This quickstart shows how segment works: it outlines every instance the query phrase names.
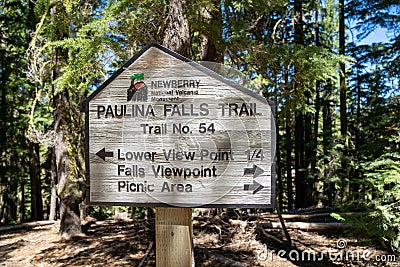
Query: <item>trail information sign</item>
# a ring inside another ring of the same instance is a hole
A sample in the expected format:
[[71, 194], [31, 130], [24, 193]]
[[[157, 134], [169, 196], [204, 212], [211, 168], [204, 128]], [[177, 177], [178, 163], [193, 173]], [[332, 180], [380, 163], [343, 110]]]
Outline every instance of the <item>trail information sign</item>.
[[275, 198], [275, 125], [272, 104], [259, 95], [230, 81], [210, 70], [159, 45], [153, 43], [148, 45], [117, 72], [89, 97], [86, 103], [86, 156], [89, 204], [98, 205], [169, 206], [188, 207], [273, 207]]

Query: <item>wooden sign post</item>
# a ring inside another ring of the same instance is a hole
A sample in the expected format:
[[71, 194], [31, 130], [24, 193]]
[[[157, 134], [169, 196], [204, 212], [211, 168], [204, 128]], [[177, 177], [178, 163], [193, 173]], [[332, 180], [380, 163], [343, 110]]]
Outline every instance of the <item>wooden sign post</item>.
[[179, 266], [194, 266], [193, 240], [192, 225], [192, 209], [188, 208], [156, 208], [156, 219], [155, 223], [156, 231], [156, 266], [160, 267]]
[[[273, 208], [275, 199], [275, 129], [273, 104], [256, 94], [213, 72], [208, 69], [157, 44], [149, 44], [118, 71], [88, 98], [86, 105], [86, 151], [88, 200], [91, 205], [123, 205], [184, 208], [201, 207], [250, 207]], [[175, 232], [186, 231], [187, 235], [191, 235], [191, 229], [179, 227], [184, 224], [177, 218], [167, 222], [160, 218], [158, 226], [160, 236], [168, 236], [168, 243], [173, 241]], [[192, 253], [192, 249], [174, 247], [177, 257]], [[164, 232], [165, 225], [175, 224], [175, 231]], [[157, 246], [158, 254], [165, 248]], [[173, 260], [165, 257], [164, 262]], [[157, 255], [157, 264], [161, 264]]]

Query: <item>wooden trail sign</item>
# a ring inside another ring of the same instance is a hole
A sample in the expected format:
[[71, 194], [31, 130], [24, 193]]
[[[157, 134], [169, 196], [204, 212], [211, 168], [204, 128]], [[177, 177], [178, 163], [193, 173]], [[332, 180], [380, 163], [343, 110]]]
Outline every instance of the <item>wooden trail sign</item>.
[[259, 207], [270, 208], [274, 207], [275, 193], [275, 148], [276, 142], [273, 104], [257, 94], [226, 79], [212, 71], [157, 44], [151, 43], [145, 47], [90, 96], [86, 103], [86, 154], [89, 205], [103, 205], [164, 206], [189, 207]]

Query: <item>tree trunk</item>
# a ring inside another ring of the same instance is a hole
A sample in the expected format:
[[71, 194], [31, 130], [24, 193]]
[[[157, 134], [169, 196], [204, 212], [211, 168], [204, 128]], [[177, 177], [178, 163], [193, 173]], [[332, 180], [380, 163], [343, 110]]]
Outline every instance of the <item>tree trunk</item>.
[[[296, 197], [295, 202], [296, 208], [301, 208], [306, 206], [306, 199], [307, 195], [306, 188], [306, 184], [304, 172], [305, 166], [304, 157], [304, 153], [305, 148], [304, 143], [304, 118], [302, 110], [296, 110], [295, 115], [295, 171], [296, 175], [295, 179], [296, 189]], [[297, 45], [304, 45], [304, 39], [302, 14], [302, 0], [294, 0], [294, 40]], [[297, 88], [297, 84], [293, 84], [293, 88]], [[298, 70], [295, 70], [295, 77]]]
[[[356, 180], [361, 179], [360, 167], [359, 165], [360, 159], [361, 137], [361, 89], [362, 91], [361, 84], [361, 79], [359, 73], [359, 67], [357, 67], [357, 102], [356, 113], [355, 134], [355, 145], [355, 159], [357, 163], [357, 166], [354, 171], [354, 179]], [[359, 195], [360, 183], [356, 182], [354, 182], [351, 186], [351, 191], [354, 193], [352, 194], [356, 193], [357, 200], [359, 200]]]
[[291, 129], [292, 127], [291, 122], [291, 118], [290, 97], [290, 90], [288, 74], [288, 70], [285, 69], [285, 97], [286, 101], [285, 118], [285, 147], [286, 155], [285, 159], [286, 163], [286, 177], [287, 183], [288, 205], [288, 210], [290, 213], [294, 207], [293, 189], [292, 170], [292, 138]]
[[332, 85], [328, 84], [325, 88], [325, 94], [323, 104], [323, 146], [324, 164], [324, 194], [326, 197], [324, 200], [324, 204], [327, 206], [331, 206], [333, 202], [334, 184], [329, 181], [333, 173], [333, 169], [331, 161], [335, 159], [329, 159], [327, 155], [332, 155], [332, 151], [333, 129], [332, 131], [333, 123], [333, 114], [331, 106]]
[[287, 182], [288, 204], [288, 210], [290, 213], [294, 207], [293, 189], [292, 170], [292, 151], [291, 132], [291, 128], [290, 111], [289, 114], [286, 118], [285, 134], [286, 144], [286, 176]]
[[[347, 134], [347, 108], [346, 97], [345, 64], [340, 62], [340, 89], [339, 87], [340, 95], [340, 114], [341, 126], [340, 128], [342, 137], [346, 140]], [[339, 3], [340, 8], [339, 17], [339, 55], [345, 55], [345, 19], [344, 0], [340, 0]]]
[[43, 220], [43, 206], [41, 189], [40, 168], [39, 148], [39, 144], [29, 141], [28, 145], [29, 161], [30, 182], [31, 184], [31, 219], [34, 221]]
[[281, 138], [279, 132], [279, 122], [277, 117], [276, 124], [277, 129], [276, 142], [276, 172], [277, 186], [277, 190], [278, 203], [277, 201], [280, 210], [282, 210], [283, 206], [283, 194], [284, 190], [283, 188], [282, 171], [281, 167], [282, 164], [281, 153], [279, 145], [281, 141]]
[[306, 201], [307, 197], [305, 176], [304, 171], [305, 166], [304, 165], [304, 117], [301, 112], [297, 112], [297, 114], [295, 117], [295, 172], [296, 178], [295, 176], [296, 194], [295, 203], [296, 209], [306, 207]]
[[25, 222], [26, 218], [25, 198], [25, 180], [23, 177], [20, 181], [20, 193], [21, 199], [19, 207], [19, 222]]
[[[62, 76], [62, 67], [67, 64], [68, 52], [65, 48], [55, 48], [53, 55], [53, 69], [51, 74], [51, 78], [53, 83], [53, 108], [54, 130], [54, 152], [56, 171], [58, 182], [57, 192], [60, 202], [60, 225], [59, 236], [68, 237], [82, 234], [80, 218], [79, 204], [84, 200], [84, 193], [85, 183], [79, 172], [80, 165], [76, 162], [80, 150], [79, 148], [80, 142], [76, 140], [80, 133], [79, 129], [74, 120], [77, 115], [73, 111], [74, 107], [74, 103], [70, 98], [70, 90], [72, 89], [65, 85], [61, 88], [56, 88], [55, 80]], [[51, 37], [52, 41], [59, 41], [69, 37], [70, 33], [70, 26], [66, 21], [61, 24], [58, 24], [51, 33]], [[68, 13], [65, 6], [62, 1], [52, 1], [54, 2], [49, 11], [51, 17], [50, 21], [59, 21], [59, 17]]]
[[72, 134], [70, 131], [71, 127], [70, 122], [68, 119], [68, 107], [70, 106], [68, 92], [63, 91], [54, 97], [54, 106], [55, 104], [54, 114], [55, 126], [54, 124], [55, 134], [55, 157], [57, 170], [58, 184], [58, 195], [60, 198], [60, 215], [61, 221], [59, 235], [65, 237], [78, 235], [82, 234], [80, 222], [80, 216], [79, 205], [82, 201], [82, 192], [77, 181], [76, 177], [74, 177], [71, 171], [73, 167], [71, 163], [73, 155], [68, 154], [68, 150], [71, 146], [69, 140]]
[[57, 182], [57, 168], [55, 158], [54, 148], [51, 154], [51, 175], [50, 194], [50, 203], [49, 220], [52, 221], [56, 220], [57, 214], [57, 192], [56, 188]]
[[186, 0], [169, 0], [167, 8], [167, 23], [165, 28], [164, 33], [163, 45], [167, 48], [183, 56], [190, 57], [190, 48], [191, 44], [189, 26], [185, 11], [186, 7]]
[[313, 181], [313, 186], [314, 196], [312, 205], [315, 206], [317, 205], [319, 200], [318, 193], [318, 183], [319, 183], [317, 167], [317, 162], [318, 138], [319, 132], [320, 107], [320, 89], [321, 83], [317, 81], [316, 86], [315, 108], [315, 112], [312, 139], [312, 151], [311, 170], [311, 174], [315, 177]]
[[75, 186], [71, 176], [71, 167], [70, 157], [73, 155], [69, 155], [68, 150], [69, 145], [68, 139], [71, 134], [69, 131], [70, 127], [69, 123], [66, 119], [66, 110], [63, 109], [69, 106], [69, 100], [66, 92], [64, 91], [54, 98], [55, 110], [54, 114], [55, 124], [55, 157], [57, 169], [58, 185], [58, 194], [60, 198], [60, 215], [61, 221], [59, 234], [62, 236], [73, 236], [81, 234], [81, 229], [79, 211], [79, 203], [82, 201], [76, 195]]
[[[2, 130], [0, 132], [0, 148], [1, 153], [5, 152], [6, 151], [7, 139], [7, 126], [8, 118], [7, 95], [7, 87], [6, 85], [9, 78], [10, 72], [9, 68], [1, 66], [1, 70], [0, 75], [1, 92], [0, 113], [0, 126]], [[0, 164], [0, 177], [1, 179], [4, 174], [5, 176], [5, 170], [4, 172], [2, 171], [4, 167], [3, 164]], [[3, 61], [5, 55], [0, 49], [0, 55]], [[9, 63], [2, 61], [1, 65], [5, 64], [6, 67]]]
[[[312, 162], [313, 154], [313, 149], [312, 144], [313, 140], [312, 121], [312, 115], [308, 110], [304, 116], [304, 164], [303, 168], [306, 169], [303, 173], [304, 173], [305, 183], [306, 188], [305, 189], [306, 196], [305, 194], [305, 199], [304, 203], [305, 207], [312, 206], [313, 202], [315, 189], [314, 186], [314, 178], [312, 175], [310, 168]], [[311, 96], [308, 92], [307, 96], [307, 105], [311, 106]]]
[[[58, 180], [58, 188], [57, 193], [60, 200], [60, 228], [59, 235], [65, 237], [80, 235], [82, 234], [79, 205], [83, 199], [83, 184], [74, 172], [77, 168], [74, 153], [78, 151], [71, 142], [75, 139], [72, 131], [73, 127], [71, 119], [71, 104], [68, 92], [66, 88], [53, 97], [54, 110], [53, 114], [54, 120], [54, 151], [56, 171]], [[55, 67], [52, 76], [53, 81], [61, 76], [61, 66], [64, 64], [67, 57], [67, 53], [61, 49], [56, 49], [55, 56]]]
[[[318, 141], [318, 137], [320, 113], [320, 99], [321, 81], [317, 81], [315, 88], [316, 92], [315, 101], [315, 107], [314, 124], [312, 138], [312, 144], [311, 148], [312, 152], [311, 167], [311, 173], [315, 178], [313, 182], [314, 186], [314, 193], [318, 192], [318, 187], [317, 183], [319, 182], [317, 178], [318, 177], [317, 168], [317, 159]], [[321, 44], [320, 42], [319, 23], [319, 5], [314, 9], [316, 10], [315, 15], [315, 30], [316, 34], [315, 41], [315, 45], [320, 48]], [[316, 206], [318, 203], [318, 195], [314, 195], [314, 201], [311, 205]]]
[[[7, 163], [3, 158], [5, 155], [2, 154], [6, 152], [7, 134], [7, 107], [7, 86], [5, 86], [6, 82], [8, 78], [8, 68], [4, 68], [0, 73], [1, 94], [0, 111], [0, 120], [1, 126], [0, 124], [1, 129], [3, 129], [0, 133], [0, 178], [0, 210], [0, 223], [5, 223], [7, 219], [7, 202], [8, 198], [7, 193], [8, 184], [7, 177]], [[0, 56], [4, 58], [3, 52]]]
[[[18, 192], [19, 179], [14, 178], [16, 177], [11, 177], [10, 182], [10, 194], [9, 201], [10, 199], [9, 205], [9, 209], [10, 219], [13, 221], [17, 221], [18, 219], [17, 213], [18, 207], [18, 200], [16, 192]], [[24, 177], [24, 173], [21, 173], [21, 176]]]
[[[216, 1], [215, 4], [219, 7], [206, 6], [201, 10], [201, 14], [205, 23], [200, 34], [200, 61], [223, 62], [223, 55], [218, 51], [217, 47], [217, 43], [222, 37], [222, 21], [221, 12], [217, 12], [220, 10], [220, 2]], [[215, 3], [213, 2], [212, 1], [211, 5]]]
[[[339, 89], [340, 93], [340, 130], [343, 142], [344, 142], [344, 149], [342, 157], [341, 167], [343, 172], [342, 183], [342, 188], [343, 196], [342, 201], [346, 201], [349, 193], [349, 173], [347, 161], [348, 152], [348, 148], [347, 125], [348, 124], [347, 117], [347, 95], [345, 65], [344, 63], [340, 63], [340, 85]], [[340, 10], [339, 13], [339, 55], [345, 55], [345, 6], [344, 0], [340, 0], [339, 3]]]
[[7, 189], [4, 189], [2, 193], [2, 204], [0, 212], [0, 223], [3, 224], [8, 224], [9, 222], [8, 206], [9, 202], [9, 198], [7, 193]]

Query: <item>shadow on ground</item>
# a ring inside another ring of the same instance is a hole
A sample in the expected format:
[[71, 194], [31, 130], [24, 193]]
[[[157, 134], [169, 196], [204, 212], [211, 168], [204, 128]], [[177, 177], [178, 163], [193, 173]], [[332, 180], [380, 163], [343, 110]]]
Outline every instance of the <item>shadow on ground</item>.
[[[100, 221], [90, 226], [85, 236], [64, 239], [57, 237], [57, 226], [39, 231], [22, 231], [18, 233], [9, 233], [2, 236], [6, 242], [0, 244], [0, 263], [12, 266], [143, 266], [155, 266], [155, 243], [154, 220], [138, 220], [129, 222], [121, 221]], [[268, 233], [261, 231], [255, 226], [257, 221], [243, 220], [234, 220], [219, 216], [201, 216], [193, 219], [195, 263], [197, 267], [252, 266], [292, 267], [297, 266], [321, 266], [325, 267], [342, 266], [365, 266], [370, 263], [357, 260], [341, 262], [321, 253], [335, 247], [336, 242], [344, 235], [326, 235], [318, 233], [299, 231], [290, 231], [293, 242], [291, 246], [281, 241], [285, 240], [281, 231], [268, 230]], [[361, 251], [366, 248], [353, 240], [347, 239], [347, 249]], [[385, 265], [385, 263], [374, 263], [374, 266], [399, 266], [397, 265]], [[373, 250], [378, 253], [386, 253], [382, 251]], [[279, 254], [279, 251], [284, 251], [285, 255]], [[308, 253], [314, 251], [316, 255]], [[313, 257], [319, 259], [314, 261]], [[306, 260], [301, 258], [306, 256]]]
[[155, 260], [154, 231], [154, 226], [150, 225], [147, 221], [121, 222], [105, 221], [92, 225], [85, 236], [59, 240], [54, 246], [44, 250], [34, 258], [35, 261], [49, 264], [52, 266], [81, 266], [85, 265], [104, 266], [155, 266]]

